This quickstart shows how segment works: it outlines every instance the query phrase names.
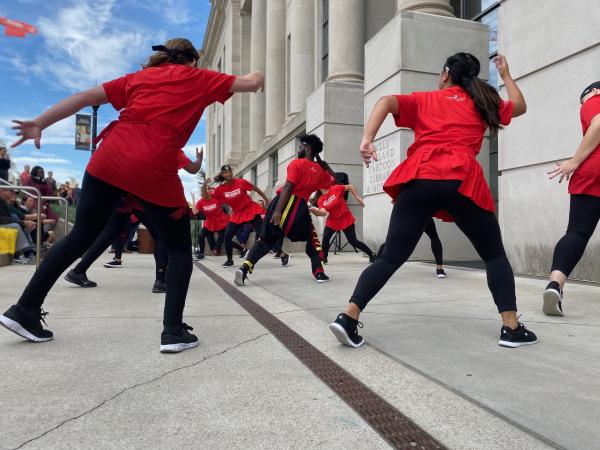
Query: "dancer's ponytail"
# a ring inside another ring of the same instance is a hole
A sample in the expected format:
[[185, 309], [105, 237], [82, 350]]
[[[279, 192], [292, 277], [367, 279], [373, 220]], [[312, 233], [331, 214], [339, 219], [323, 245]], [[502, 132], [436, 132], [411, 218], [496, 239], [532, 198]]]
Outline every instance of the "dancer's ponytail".
[[476, 57], [468, 53], [458, 53], [448, 58], [446, 62], [444, 69], [448, 71], [452, 83], [461, 87], [466, 91], [473, 100], [476, 108], [482, 119], [489, 128], [492, 135], [497, 134], [498, 130], [502, 128], [500, 122], [499, 108], [501, 99], [497, 91], [487, 83], [477, 77], [480, 71], [480, 63]]

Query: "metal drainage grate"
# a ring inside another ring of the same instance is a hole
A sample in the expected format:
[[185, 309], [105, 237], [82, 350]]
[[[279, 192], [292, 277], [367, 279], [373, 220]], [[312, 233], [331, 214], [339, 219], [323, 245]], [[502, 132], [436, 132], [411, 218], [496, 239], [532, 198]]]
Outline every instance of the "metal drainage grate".
[[445, 449], [443, 445], [438, 442], [408, 418], [341, 367], [264, 308], [212, 271], [196, 261], [196, 266], [222, 288], [225, 292], [277, 338], [280, 342], [356, 412], [386, 441], [393, 447], [399, 449]]

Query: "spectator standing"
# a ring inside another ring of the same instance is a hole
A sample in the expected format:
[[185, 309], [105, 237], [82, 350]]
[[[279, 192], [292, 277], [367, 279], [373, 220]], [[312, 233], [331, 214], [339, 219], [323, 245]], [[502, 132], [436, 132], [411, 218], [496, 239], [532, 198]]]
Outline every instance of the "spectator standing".
[[49, 185], [51, 187], [52, 191], [52, 196], [55, 196], [57, 191], [57, 185], [56, 181], [53, 177], [53, 173], [52, 171], [48, 171], [47, 178], [45, 179], [45, 183]]
[[11, 164], [10, 158], [7, 152], [7, 150], [4, 144], [0, 143], [0, 178], [8, 181], [8, 174]]
[[30, 166], [25, 164], [23, 172], [20, 175], [20, 184], [23, 186], [28, 186], [30, 182], [30, 176], [31, 178], [30, 171]]

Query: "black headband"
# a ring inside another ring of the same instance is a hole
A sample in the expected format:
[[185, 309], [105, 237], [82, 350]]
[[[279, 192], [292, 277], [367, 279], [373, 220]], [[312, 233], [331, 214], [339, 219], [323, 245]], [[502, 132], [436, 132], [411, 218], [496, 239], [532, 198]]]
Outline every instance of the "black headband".
[[155, 45], [151, 47], [153, 51], [161, 51], [166, 53], [171, 61], [175, 61], [177, 57], [181, 55], [191, 60], [197, 60], [196, 56], [192, 54], [193, 53], [187, 50], [172, 49], [168, 48], [163, 45]]
[[600, 81], [598, 81], [591, 84], [583, 90], [583, 91], [580, 96], [580, 101], [582, 101], [584, 97], [590, 93], [593, 89], [600, 89]]

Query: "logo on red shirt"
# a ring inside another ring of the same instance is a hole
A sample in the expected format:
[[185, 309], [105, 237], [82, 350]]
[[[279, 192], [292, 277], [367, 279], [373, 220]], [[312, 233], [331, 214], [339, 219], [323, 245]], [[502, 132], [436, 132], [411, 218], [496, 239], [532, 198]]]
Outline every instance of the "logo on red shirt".
[[333, 195], [329, 196], [325, 201], [324, 199], [323, 205], [324, 207], [328, 207], [329, 206], [334, 202], [337, 197], [334, 193]]
[[226, 198], [231, 198], [239, 196], [241, 194], [241, 190], [238, 188], [231, 191], [224, 192], [225, 199]]
[[213, 210], [218, 206], [215, 204], [211, 204], [209, 205], [205, 205], [203, 208], [204, 211], [209, 211]]
[[465, 97], [460, 96], [457, 94], [452, 95], [454, 96], [447, 96], [446, 98], [449, 100], [460, 102], [464, 102], [465, 101]]

